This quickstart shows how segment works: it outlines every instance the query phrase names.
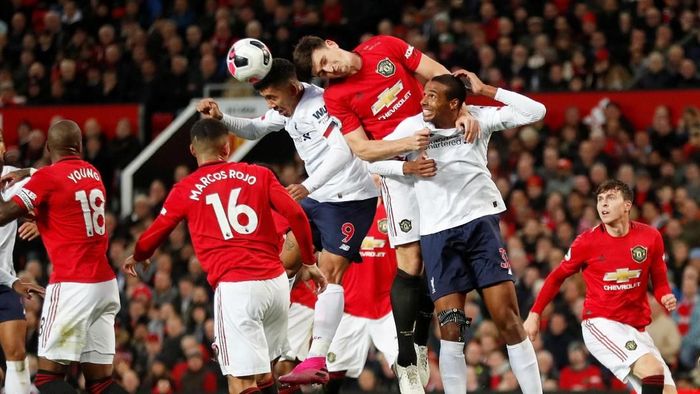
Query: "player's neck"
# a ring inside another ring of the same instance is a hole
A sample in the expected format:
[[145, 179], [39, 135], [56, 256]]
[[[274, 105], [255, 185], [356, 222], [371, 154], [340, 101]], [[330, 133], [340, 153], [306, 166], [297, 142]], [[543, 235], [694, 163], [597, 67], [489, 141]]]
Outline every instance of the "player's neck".
[[350, 75], [354, 75], [361, 70], [363, 64], [361, 56], [354, 52], [350, 52], [350, 58], [351, 64], [350, 71]]
[[627, 218], [621, 218], [609, 224], [604, 224], [607, 233], [613, 237], [623, 237], [629, 233], [630, 225], [630, 220]]
[[67, 158], [80, 158], [81, 156], [79, 152], [76, 152], [72, 150], [68, 151], [61, 151], [51, 152], [50, 157], [52, 163], [54, 163], [58, 162]]
[[198, 165], [199, 167], [215, 162], [219, 162], [226, 161], [225, 157], [221, 155], [207, 154], [203, 154], [205, 155], [199, 155], [197, 158]]
[[450, 129], [455, 127], [455, 125], [457, 118], [451, 114], [449, 115], [451, 116], [435, 117], [431, 122], [436, 129]]

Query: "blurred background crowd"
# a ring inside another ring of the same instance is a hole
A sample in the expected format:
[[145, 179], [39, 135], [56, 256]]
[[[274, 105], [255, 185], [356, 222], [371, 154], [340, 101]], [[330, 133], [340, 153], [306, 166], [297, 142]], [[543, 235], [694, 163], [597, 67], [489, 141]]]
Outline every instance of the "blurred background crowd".
[[[700, 60], [700, 3], [686, 0], [511, 1], [413, 0], [357, 1], [335, 0], [162, 0], [82, 1], [0, 0], [0, 107], [17, 105], [140, 102], [147, 113], [176, 113], [194, 97], [201, 97], [205, 84], [226, 82], [225, 55], [236, 38], [253, 37], [266, 41], [274, 56], [290, 58], [296, 40], [307, 33], [334, 39], [347, 49], [374, 33], [399, 36], [449, 68], [462, 67], [476, 72], [485, 83], [522, 92], [694, 88], [700, 87], [696, 68]], [[526, 315], [547, 274], [558, 265], [575, 236], [598, 223], [591, 191], [606, 178], [617, 177], [632, 186], [635, 194], [634, 218], [658, 228], [664, 236], [669, 277], [680, 302], [677, 312], [667, 314], [650, 298], [655, 319], [649, 330], [681, 387], [700, 386], [700, 373], [695, 362], [700, 352], [700, 305], [697, 309], [700, 263], [700, 110], [691, 103], [679, 114], [659, 105], [645, 127], [634, 127], [614, 101], [603, 104], [597, 122], [583, 122], [586, 115], [573, 107], [566, 110], [564, 126], [554, 129], [542, 123], [494, 134], [489, 153], [489, 168], [509, 207], [501, 222], [516, 280], [522, 316]], [[137, 280], [118, 273], [123, 307], [118, 320], [116, 370], [121, 383], [132, 393], [213, 393], [226, 387], [210, 353], [213, 339], [212, 294], [193, 251], [186, 227], [180, 225]], [[582, 345], [579, 322], [585, 288], [580, 277], [567, 280], [556, 302], [544, 312], [542, 336], [535, 342], [544, 386], [549, 390], [614, 389], [625, 388], [593, 360]], [[464, 308], [473, 321], [467, 352], [469, 391], [516, 389], [502, 341], [475, 293]], [[132, 214], [124, 218], [110, 212], [105, 216], [110, 239], [109, 259], [117, 271], [139, 235], [157, 215], [171, 185], [192, 170], [176, 161], [151, 186], [134, 197]], [[151, 129], [134, 130], [127, 119], [118, 123], [111, 139], [96, 119], [90, 119], [81, 125], [85, 134], [84, 156], [101, 171], [110, 195], [118, 199], [118, 174], [148, 141]], [[5, 163], [22, 167], [46, 165], [45, 133], [27, 121], [18, 128], [19, 146], [9, 148]], [[18, 242], [15, 253], [17, 271], [45, 286], [51, 269], [40, 241]], [[374, 353], [354, 389], [371, 392], [396, 390], [391, 373]], [[298, 183], [306, 175], [297, 155], [272, 165], [283, 184]], [[36, 354], [40, 299], [27, 302], [28, 350]], [[431, 390], [442, 389], [437, 367], [438, 337], [433, 337]]]

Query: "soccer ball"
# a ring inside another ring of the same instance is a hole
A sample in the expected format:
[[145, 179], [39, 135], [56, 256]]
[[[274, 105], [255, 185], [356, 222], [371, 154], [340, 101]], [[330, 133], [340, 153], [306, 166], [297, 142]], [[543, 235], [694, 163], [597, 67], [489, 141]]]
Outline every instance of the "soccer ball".
[[265, 77], [271, 68], [272, 62], [272, 56], [269, 50], [265, 44], [257, 39], [247, 38], [236, 41], [229, 50], [227, 58], [227, 66], [230, 73], [233, 77], [242, 82], [256, 83]]

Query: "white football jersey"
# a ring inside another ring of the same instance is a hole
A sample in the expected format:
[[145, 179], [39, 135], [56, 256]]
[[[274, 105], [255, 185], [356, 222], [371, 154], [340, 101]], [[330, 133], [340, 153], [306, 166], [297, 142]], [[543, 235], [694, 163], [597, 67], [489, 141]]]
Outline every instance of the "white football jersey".
[[535, 122], [544, 116], [545, 109], [542, 104], [519, 94], [502, 89], [498, 89], [495, 99], [508, 105], [501, 107], [468, 106], [469, 111], [479, 122], [481, 129], [480, 137], [473, 144], [465, 143], [464, 132], [455, 128], [451, 129], [437, 129], [430, 123], [424, 121], [421, 113], [403, 121], [397, 128], [401, 136], [407, 136], [427, 127], [431, 132], [430, 143], [424, 154], [436, 161], [437, 169], [436, 176], [429, 178], [417, 177], [414, 185], [420, 212], [420, 235], [428, 235], [459, 226], [481, 217], [506, 211], [506, 207], [502, 197], [492, 178], [487, 166], [487, 155], [488, 145], [492, 132]]
[[[0, 270], [4, 272], [0, 277], [3, 285], [12, 285], [6, 281], [13, 280], [16, 275], [13, 260], [13, 251], [18, 227], [16, 219], [9, 223], [0, 227]], [[6, 189], [0, 191], [3, 200], [7, 201], [13, 197], [29, 180], [28, 178]], [[4, 166], [2, 170], [2, 176], [18, 169], [11, 166]]]
[[[370, 176], [365, 162], [354, 156], [350, 150], [340, 130], [339, 121], [333, 118], [328, 114], [323, 98], [323, 89], [314, 85], [303, 83], [304, 93], [294, 112], [291, 117], [286, 117], [272, 109], [268, 110], [264, 116], [255, 120], [255, 127], [265, 130], [264, 134], [284, 128], [293, 140], [297, 151], [304, 164], [309, 178], [302, 183], [311, 192], [309, 197], [321, 202], [334, 202], [362, 200], [378, 196], [378, 192]], [[345, 154], [353, 156], [348, 163], [326, 181], [313, 184], [318, 176], [314, 176], [330, 166], [333, 160], [338, 160], [337, 153], [332, 149], [341, 150]]]

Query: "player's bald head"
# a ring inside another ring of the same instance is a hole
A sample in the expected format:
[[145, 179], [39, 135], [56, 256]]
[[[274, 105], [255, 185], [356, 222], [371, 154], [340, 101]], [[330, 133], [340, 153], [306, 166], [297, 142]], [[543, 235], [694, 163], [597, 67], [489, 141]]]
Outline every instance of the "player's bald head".
[[194, 150], [197, 154], [208, 153], [219, 153], [224, 150], [228, 141], [228, 131], [223, 123], [214, 119], [201, 119], [194, 124], [190, 131], [191, 143]]
[[78, 154], [81, 152], [82, 144], [82, 134], [80, 128], [76, 122], [69, 120], [61, 120], [51, 125], [48, 131], [47, 145], [48, 145], [50, 151], [58, 151]]

